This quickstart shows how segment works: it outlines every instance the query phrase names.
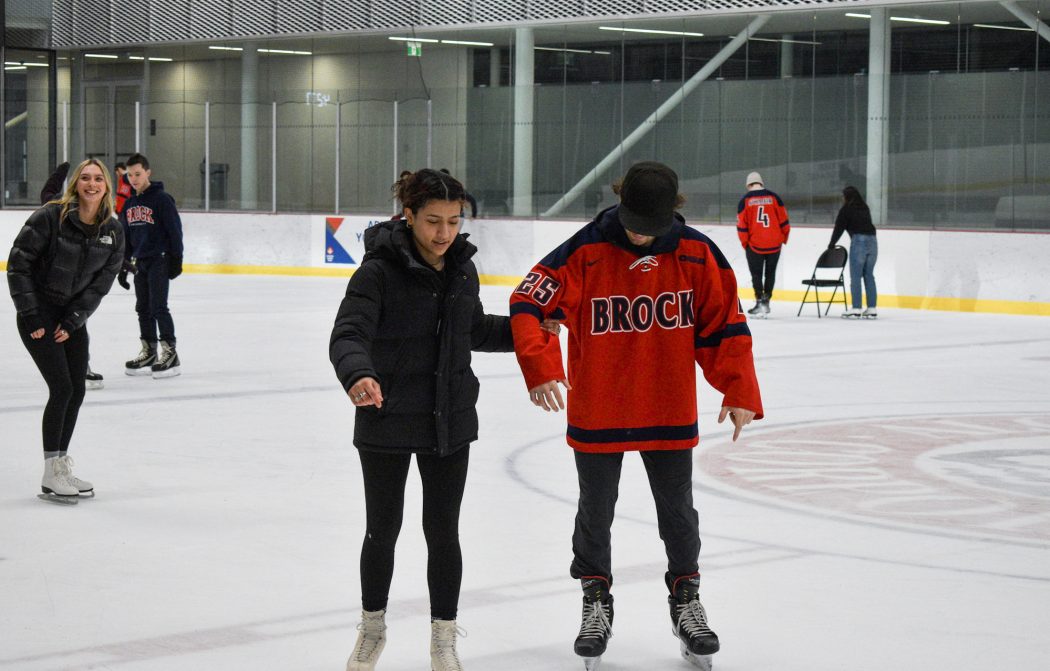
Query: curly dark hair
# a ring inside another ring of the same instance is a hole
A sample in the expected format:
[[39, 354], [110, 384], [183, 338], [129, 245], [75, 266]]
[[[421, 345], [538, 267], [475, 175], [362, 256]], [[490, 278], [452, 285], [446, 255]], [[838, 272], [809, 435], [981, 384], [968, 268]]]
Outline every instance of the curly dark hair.
[[462, 203], [465, 199], [465, 190], [462, 184], [449, 174], [437, 170], [427, 168], [402, 176], [392, 187], [393, 195], [407, 208], [415, 214], [431, 200], [437, 200]]

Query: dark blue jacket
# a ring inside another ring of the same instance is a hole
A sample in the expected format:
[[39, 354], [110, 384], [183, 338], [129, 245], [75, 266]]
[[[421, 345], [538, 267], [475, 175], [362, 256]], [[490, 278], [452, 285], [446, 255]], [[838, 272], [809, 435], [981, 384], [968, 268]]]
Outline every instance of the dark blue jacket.
[[163, 255], [183, 257], [183, 244], [181, 220], [173, 199], [164, 189], [162, 182], [151, 182], [143, 194], [135, 194], [128, 198], [120, 215], [120, 220], [126, 234], [125, 258], [139, 259]]

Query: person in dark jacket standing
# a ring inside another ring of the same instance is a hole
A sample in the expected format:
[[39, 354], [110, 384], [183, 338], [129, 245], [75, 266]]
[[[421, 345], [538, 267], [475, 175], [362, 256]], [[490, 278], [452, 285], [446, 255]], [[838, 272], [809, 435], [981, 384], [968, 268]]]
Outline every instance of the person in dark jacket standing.
[[125, 253], [125, 264], [117, 281], [128, 290], [127, 273], [135, 274], [136, 309], [140, 328], [141, 352], [126, 364], [125, 373], [132, 376], [151, 375], [155, 380], [180, 375], [180, 361], [177, 353], [174, 323], [168, 307], [169, 283], [182, 273], [183, 242], [181, 220], [173, 199], [164, 189], [162, 181], [152, 182], [150, 164], [144, 155], [136, 153], [129, 157], [127, 164], [127, 179], [136, 193], [126, 201], [120, 217], [128, 241]]
[[[829, 248], [834, 247], [844, 231], [850, 235], [849, 263], [850, 267], [852, 308], [843, 313], [843, 318], [877, 318], [877, 293], [874, 275], [874, 268], [878, 254], [876, 230], [872, 222], [869, 208], [857, 188], [852, 186], [846, 186], [842, 191], [844, 203], [837, 215], [834, 229], [829, 244]], [[867, 300], [867, 308], [861, 313], [861, 287], [862, 281]]]
[[16, 323], [20, 337], [50, 390], [42, 422], [42, 438], [45, 462], [41, 498], [64, 503], [76, 503], [80, 495], [93, 496], [93, 485], [72, 475], [73, 462], [67, 453], [84, 395], [88, 353], [87, 321], [110, 289], [123, 260], [124, 235], [113, 215], [112, 186], [105, 166], [93, 158], [80, 163], [62, 197], [33, 212], [17, 236], [8, 258], [8, 283], [17, 314]]
[[[40, 193], [40, 204], [44, 205], [58, 196], [62, 193], [64, 183], [69, 172], [70, 166], [68, 162], [63, 162], [57, 166], [54, 172], [50, 175]], [[89, 359], [85, 376], [86, 389], [102, 389], [104, 385], [103, 376], [92, 371]], [[119, 208], [115, 211], [119, 214]]]
[[385, 613], [393, 569], [395, 545], [402, 522], [405, 482], [414, 453], [423, 488], [423, 527], [428, 546], [428, 576], [432, 623], [431, 657], [434, 671], [461, 670], [455, 647], [457, 612], [462, 570], [458, 523], [467, 470], [470, 443], [478, 438], [478, 381], [471, 368], [471, 351], [509, 352], [514, 349], [508, 317], [485, 314], [479, 296], [479, 278], [471, 258], [478, 249], [460, 233], [464, 188], [453, 176], [425, 168], [400, 179], [394, 188], [405, 218], [376, 224], [365, 232], [365, 258], [351, 278], [337, 315], [330, 341], [330, 358], [337, 376], [356, 409], [353, 441], [358, 450], [363, 471], [367, 526], [360, 562], [363, 612], [359, 637], [347, 666], [348, 671], [372, 670], [385, 644]]

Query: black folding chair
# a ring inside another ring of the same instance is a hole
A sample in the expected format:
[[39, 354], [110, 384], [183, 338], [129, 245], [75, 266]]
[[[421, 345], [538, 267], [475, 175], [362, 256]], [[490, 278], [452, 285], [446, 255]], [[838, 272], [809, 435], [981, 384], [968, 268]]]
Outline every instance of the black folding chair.
[[[843, 305], [847, 308], [844, 278], [844, 270], [848, 257], [847, 250], [841, 246], [836, 246], [827, 249], [821, 254], [817, 261], [811, 278], [802, 280], [803, 284], [807, 286], [806, 293], [796, 316], [800, 315], [804, 305], [808, 303], [816, 303], [818, 318], [822, 317], [820, 310], [819, 288], [834, 287], [832, 297], [828, 300], [824, 315], [828, 313], [840, 287], [843, 291], [842, 295]], [[807, 301], [811, 288], [815, 295], [815, 301]], [[833, 274], [833, 270], [838, 270], [837, 279]]]

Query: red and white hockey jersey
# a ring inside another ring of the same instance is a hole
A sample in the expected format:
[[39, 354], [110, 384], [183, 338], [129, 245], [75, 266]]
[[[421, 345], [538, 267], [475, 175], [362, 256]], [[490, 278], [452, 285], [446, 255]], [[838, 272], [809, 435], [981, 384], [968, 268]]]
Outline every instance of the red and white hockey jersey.
[[630, 450], [684, 449], [698, 444], [696, 362], [710, 384], [725, 395], [724, 405], [754, 410], [761, 419], [762, 407], [753, 361], [751, 335], [739, 305], [735, 276], [724, 256], [710, 239], [686, 225], [679, 216], [670, 233], [656, 239], [650, 248], [633, 247], [628, 241], [613, 206], [538, 263], [514, 291], [509, 303], [517, 357], [528, 389], [550, 381], [565, 379], [559, 339], [540, 328], [542, 319], [560, 319], [568, 329], [568, 444], [583, 452], [620, 452]]
[[780, 251], [782, 245], [787, 243], [790, 232], [790, 225], [787, 212], [780, 197], [775, 193], [766, 189], [751, 190], [743, 196], [738, 205], [738, 221], [737, 230], [742, 246], [760, 254], [770, 254]]

